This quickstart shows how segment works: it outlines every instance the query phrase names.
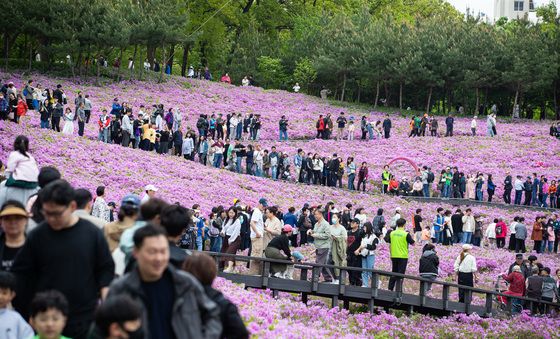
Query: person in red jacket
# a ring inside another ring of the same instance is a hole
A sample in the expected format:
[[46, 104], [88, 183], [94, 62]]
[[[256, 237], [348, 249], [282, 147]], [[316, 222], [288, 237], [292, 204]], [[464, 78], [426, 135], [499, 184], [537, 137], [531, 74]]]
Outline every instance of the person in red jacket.
[[231, 79], [228, 73], [226, 73], [221, 77], [220, 81], [226, 83], [231, 84]]
[[325, 122], [323, 116], [324, 115], [320, 115], [318, 120], [316, 124], [317, 134], [316, 138], [323, 138], [324, 133], [325, 129]]
[[366, 162], [362, 162], [362, 164], [359, 170], [358, 175], [358, 183], [357, 188], [358, 192], [360, 190], [360, 186], [363, 185], [363, 190], [364, 192], [366, 188], [366, 184], [368, 177], [368, 171], [367, 164]]
[[108, 143], [110, 138], [109, 137], [109, 127], [111, 122], [111, 118], [107, 115], [107, 110], [103, 109], [102, 113], [98, 121], [99, 132], [98, 136], [98, 140]]
[[19, 121], [26, 113], [28, 109], [28, 107], [25, 100], [23, 98], [21, 94], [19, 94], [18, 97], [18, 101], [16, 109], [16, 114], [14, 114], [14, 121], [15, 123], [19, 123]]
[[499, 218], [497, 223], [496, 224], [496, 238], [497, 248], [503, 248], [505, 245], [505, 240], [507, 236], [508, 232], [508, 228], [506, 224], [503, 220], [503, 218]]
[[[515, 265], [512, 270], [511, 274], [503, 274], [502, 278], [510, 284], [508, 290], [504, 292], [504, 294], [514, 296], [524, 296], [526, 288], [525, 282], [525, 278], [521, 271], [520, 265]], [[512, 312], [515, 313], [521, 309], [520, 305], [521, 301], [515, 298], [512, 298]], [[502, 302], [506, 303], [503, 297], [499, 297]]]

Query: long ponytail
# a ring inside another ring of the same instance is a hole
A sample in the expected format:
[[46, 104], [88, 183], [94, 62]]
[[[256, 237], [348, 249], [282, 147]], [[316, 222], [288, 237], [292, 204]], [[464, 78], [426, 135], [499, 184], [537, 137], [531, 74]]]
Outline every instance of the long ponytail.
[[27, 153], [29, 149], [29, 140], [26, 136], [22, 135], [20, 135], [16, 137], [14, 144], [14, 151], [18, 151], [23, 155], [29, 158], [29, 156]]

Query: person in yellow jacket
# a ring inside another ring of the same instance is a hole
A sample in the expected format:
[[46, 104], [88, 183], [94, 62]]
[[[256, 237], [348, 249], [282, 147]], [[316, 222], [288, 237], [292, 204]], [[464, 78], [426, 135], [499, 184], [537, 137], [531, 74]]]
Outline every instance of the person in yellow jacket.
[[[409, 232], [405, 231], [404, 227], [406, 223], [405, 219], [401, 218], [396, 221], [396, 229], [388, 232], [385, 236], [384, 240], [390, 244], [390, 251], [392, 266], [392, 272], [405, 274], [408, 261], [409, 250], [408, 249], [409, 244], [413, 245], [415, 242], [413, 238]], [[391, 277], [389, 281], [389, 290], [394, 290], [396, 282], [403, 279]]]
[[387, 165], [385, 165], [381, 176], [382, 178], [382, 193], [387, 194], [388, 192], [389, 183], [391, 178], [391, 174], [389, 171], [389, 166]]

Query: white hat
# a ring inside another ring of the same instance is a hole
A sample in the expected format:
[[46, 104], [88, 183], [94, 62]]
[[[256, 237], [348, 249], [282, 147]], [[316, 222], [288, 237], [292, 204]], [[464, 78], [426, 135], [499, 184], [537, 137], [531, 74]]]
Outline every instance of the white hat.
[[401, 208], [400, 207], [396, 207], [396, 211], [401, 211]]
[[157, 192], [158, 190], [158, 188], [151, 184], [148, 185], [144, 187], [146, 188], [143, 190], [148, 191], [152, 191]]
[[468, 244], [463, 244], [462, 246], [463, 250], [471, 250], [473, 248], [472, 245]]

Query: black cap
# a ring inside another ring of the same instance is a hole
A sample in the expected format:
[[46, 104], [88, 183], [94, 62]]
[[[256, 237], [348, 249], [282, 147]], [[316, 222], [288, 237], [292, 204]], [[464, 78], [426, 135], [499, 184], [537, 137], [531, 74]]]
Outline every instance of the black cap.
[[517, 253], [516, 255], [516, 259], [523, 259], [523, 254], [521, 253]]
[[360, 220], [358, 218], [354, 218], [350, 221], [352, 222], [356, 222], [354, 223], [360, 224]]

